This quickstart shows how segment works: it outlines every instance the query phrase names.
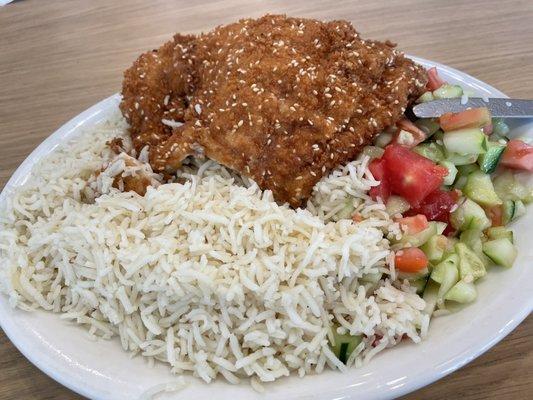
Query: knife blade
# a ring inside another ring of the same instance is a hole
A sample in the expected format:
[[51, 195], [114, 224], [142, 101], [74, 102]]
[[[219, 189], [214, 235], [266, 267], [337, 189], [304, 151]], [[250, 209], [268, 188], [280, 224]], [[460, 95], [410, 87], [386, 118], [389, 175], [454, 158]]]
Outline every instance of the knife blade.
[[533, 118], [533, 100], [501, 98], [468, 98], [465, 103], [461, 98], [454, 98], [452, 99], [442, 99], [419, 104], [413, 107], [413, 113], [420, 118], [430, 118], [439, 117], [444, 114], [450, 112], [455, 113], [463, 111], [469, 108], [487, 107], [493, 117], [528, 118]]

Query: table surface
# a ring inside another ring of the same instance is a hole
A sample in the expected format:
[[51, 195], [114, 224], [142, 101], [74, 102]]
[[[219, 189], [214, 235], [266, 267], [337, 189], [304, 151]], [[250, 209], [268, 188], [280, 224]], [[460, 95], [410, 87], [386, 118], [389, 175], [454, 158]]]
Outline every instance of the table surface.
[[[242, 17], [259, 16], [265, 13], [279, 13], [323, 19], [349, 19], [365, 37], [377, 39], [392, 38], [405, 52], [452, 66], [488, 82], [514, 98], [533, 98], [533, 4], [530, 0], [502, 1], [471, 0], [467, 1], [397, 1], [375, 0], [356, 1], [292, 0], [270, 1], [253, 0], [199, 1], [121, 1], [115, 0], [77, 1], [39, 1], [22, 0], [0, 8], [0, 188], [19, 164], [41, 141], [65, 122], [99, 100], [119, 91], [123, 70], [129, 66], [139, 53], [159, 46], [175, 32], [201, 32]], [[487, 353], [460, 370], [433, 384], [409, 395], [405, 399], [448, 399], [460, 396], [464, 399], [515, 399], [528, 398], [533, 390], [533, 345], [531, 340], [533, 321], [531, 315], [510, 335]], [[80, 398], [39, 371], [20, 354], [0, 329], [0, 399], [76, 399]]]

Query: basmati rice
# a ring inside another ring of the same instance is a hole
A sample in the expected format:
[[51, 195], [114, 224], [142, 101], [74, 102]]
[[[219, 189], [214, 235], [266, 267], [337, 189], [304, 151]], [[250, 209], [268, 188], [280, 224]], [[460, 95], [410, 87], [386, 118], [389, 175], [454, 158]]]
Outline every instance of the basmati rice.
[[[344, 371], [348, 367], [338, 360], [328, 345], [333, 321], [352, 335], [365, 335], [347, 365], [360, 366], [384, 348], [397, 344], [405, 335], [417, 343], [429, 325], [424, 302], [408, 285], [395, 281], [388, 238], [399, 235], [398, 225], [391, 220], [383, 205], [372, 201], [366, 192], [377, 183], [367, 171], [368, 158], [364, 157], [338, 169], [318, 183], [306, 209], [294, 209], [276, 203], [269, 191], [262, 192], [255, 183], [212, 161], [193, 161], [181, 169], [173, 183], [159, 184], [161, 177], [153, 173], [146, 161], [147, 148], [139, 153], [140, 161], [132, 164], [125, 155], [115, 157], [104, 143], [117, 135], [128, 145], [125, 122], [118, 114], [115, 119], [84, 133], [79, 139], [62, 147], [36, 165], [31, 178], [20, 188], [10, 188], [0, 216], [0, 288], [15, 306], [25, 309], [43, 308], [87, 327], [91, 336], [118, 337], [124, 350], [169, 364], [177, 375], [189, 371], [208, 382], [220, 375], [233, 384], [247, 377], [258, 391], [264, 387], [259, 382], [270, 382], [293, 371], [301, 375], [323, 372], [325, 365]], [[137, 174], [148, 176], [153, 184], [143, 196], [113, 188], [114, 179]], [[356, 212], [364, 219], [356, 224], [348, 217]], [[384, 275], [378, 282], [366, 278]]]

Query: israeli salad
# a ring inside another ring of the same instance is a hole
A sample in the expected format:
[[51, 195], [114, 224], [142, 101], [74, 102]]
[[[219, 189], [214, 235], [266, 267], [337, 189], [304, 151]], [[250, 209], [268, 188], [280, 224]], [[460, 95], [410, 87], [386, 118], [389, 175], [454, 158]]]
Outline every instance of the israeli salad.
[[[533, 147], [524, 140], [507, 138], [509, 128], [504, 120], [492, 118], [487, 108], [476, 108], [457, 113], [444, 114], [439, 118], [411, 120], [406, 118], [398, 123], [395, 130], [381, 134], [374, 145], [365, 151], [373, 158], [368, 168], [381, 184], [370, 191], [371, 196], [384, 202], [388, 211], [400, 224], [403, 234], [402, 238], [396, 243], [395, 268], [416, 287], [427, 303], [426, 313], [432, 313], [436, 310], [445, 309], [449, 303], [470, 303], [477, 298], [476, 282], [486, 275], [488, 268], [494, 265], [510, 269], [518, 253], [509, 224], [525, 213], [525, 205], [533, 201], [533, 191], [519, 182], [516, 176], [517, 171], [533, 172]], [[461, 86], [447, 84], [439, 76], [435, 67], [428, 71], [429, 80], [426, 91], [417, 101], [422, 102], [464, 96]]]

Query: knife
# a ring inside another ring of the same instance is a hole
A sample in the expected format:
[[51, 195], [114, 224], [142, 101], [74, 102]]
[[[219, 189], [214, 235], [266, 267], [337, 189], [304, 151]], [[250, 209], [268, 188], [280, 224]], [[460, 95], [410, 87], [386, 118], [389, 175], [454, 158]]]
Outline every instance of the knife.
[[469, 108], [487, 107], [493, 117], [524, 118], [533, 118], [533, 100], [501, 98], [468, 98], [465, 103], [464, 98], [454, 98], [452, 99], [442, 99], [419, 104], [413, 107], [413, 113], [420, 118], [430, 118], [439, 117], [447, 112], [456, 113], [463, 111]]

